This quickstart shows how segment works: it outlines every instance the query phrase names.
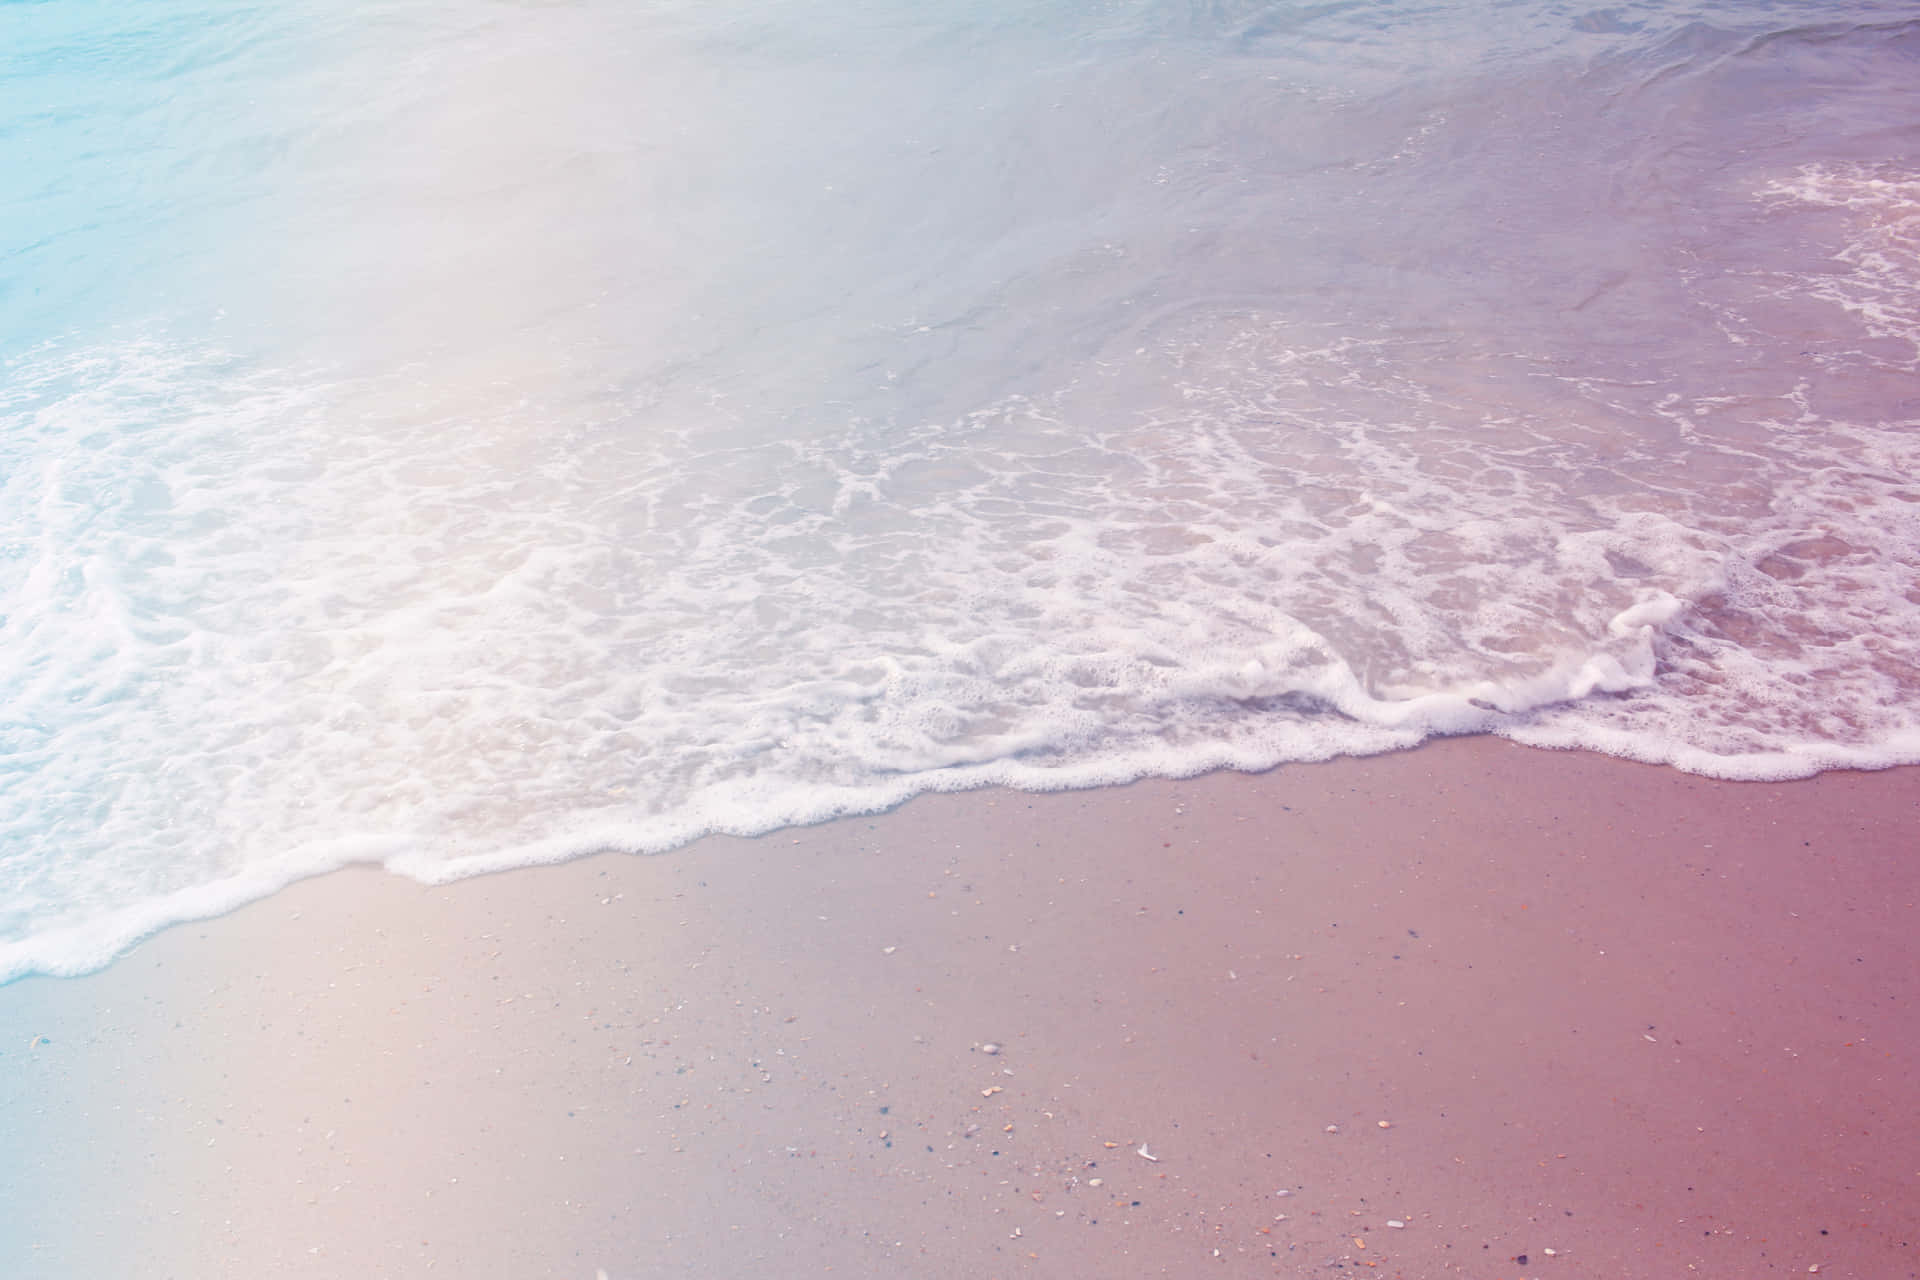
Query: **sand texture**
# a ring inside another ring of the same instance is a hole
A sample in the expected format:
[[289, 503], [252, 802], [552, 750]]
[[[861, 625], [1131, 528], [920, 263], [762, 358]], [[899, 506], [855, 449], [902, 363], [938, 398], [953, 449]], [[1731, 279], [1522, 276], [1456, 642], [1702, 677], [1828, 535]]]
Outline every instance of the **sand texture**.
[[0, 991], [0, 1097], [13, 1151], [0, 1178], [0, 1274], [15, 1277], [943, 1277], [1190, 1276], [1575, 1277], [1808, 1275], [1886, 1280], [1920, 1272], [1920, 770], [1831, 775], [1793, 784], [1726, 784], [1606, 758], [1469, 738], [1392, 756], [1078, 793], [929, 795], [887, 814], [643, 858], [607, 856], [427, 889], [371, 869], [323, 877], [222, 919], [165, 932], [92, 978], [22, 981]]

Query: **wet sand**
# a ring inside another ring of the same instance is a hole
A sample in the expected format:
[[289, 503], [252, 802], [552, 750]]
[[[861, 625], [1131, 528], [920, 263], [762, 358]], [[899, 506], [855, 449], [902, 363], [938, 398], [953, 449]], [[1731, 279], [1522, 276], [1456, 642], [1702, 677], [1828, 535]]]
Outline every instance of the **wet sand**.
[[171, 930], [85, 980], [24, 980], [0, 991], [0, 1106], [13, 1152], [0, 1177], [0, 1273], [20, 1277], [640, 1277], [1401, 1276], [1920, 1276], [1920, 769], [1833, 775], [1791, 784], [1726, 784], [1610, 759], [1473, 738], [1392, 756], [1078, 793], [926, 796], [890, 814], [642, 858], [609, 856], [427, 889], [370, 869], [328, 876], [216, 921]]

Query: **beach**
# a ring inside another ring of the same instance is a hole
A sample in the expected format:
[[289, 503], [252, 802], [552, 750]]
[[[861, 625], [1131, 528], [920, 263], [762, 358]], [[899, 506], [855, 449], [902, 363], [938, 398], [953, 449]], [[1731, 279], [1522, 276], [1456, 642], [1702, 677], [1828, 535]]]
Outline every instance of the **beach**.
[[0, 1064], [14, 1152], [1, 1183], [8, 1276], [803, 1276], [1325, 1275], [1551, 1277], [1703, 1274], [1892, 1277], [1919, 1273], [1920, 870], [1912, 861], [1920, 769], [1833, 773], [1793, 783], [1725, 783], [1587, 753], [1543, 752], [1484, 737], [1435, 741], [1410, 752], [1081, 792], [927, 794], [889, 813], [640, 857], [609, 855], [427, 888], [368, 867], [317, 878], [222, 918], [173, 928], [84, 979], [26, 979], [0, 990]]
[[0, 5], [0, 730], [0, 1279], [1396, 1276], [1401, 1277], [1920, 1277], [1920, 78], [1920, 26], [1910, 2], [1452, 3], [507, 3]]

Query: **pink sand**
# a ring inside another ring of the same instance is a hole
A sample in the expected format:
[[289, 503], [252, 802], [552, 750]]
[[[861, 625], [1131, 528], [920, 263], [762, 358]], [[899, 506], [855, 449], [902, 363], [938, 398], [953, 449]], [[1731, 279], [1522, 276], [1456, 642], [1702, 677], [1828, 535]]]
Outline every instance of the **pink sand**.
[[655, 859], [610, 856], [428, 889], [369, 869], [315, 880], [221, 920], [164, 933], [98, 976], [0, 989], [0, 1102], [16, 1140], [0, 1184], [0, 1273], [10, 1276], [925, 1277], [1181, 1276], [1582, 1277], [1807, 1275], [1887, 1280], [1920, 1272], [1920, 770], [1828, 775], [1798, 784], [1726, 784], [1601, 757], [1468, 738], [1399, 755], [1081, 793], [926, 796], [891, 814], [748, 840], [716, 839]]

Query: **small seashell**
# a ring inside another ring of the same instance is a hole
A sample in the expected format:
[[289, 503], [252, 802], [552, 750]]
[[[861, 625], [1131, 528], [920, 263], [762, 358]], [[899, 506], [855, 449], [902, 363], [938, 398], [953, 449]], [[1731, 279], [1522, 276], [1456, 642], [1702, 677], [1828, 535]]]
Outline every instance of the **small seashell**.
[[1001, 1054], [1003, 1046], [995, 1042], [990, 1042], [980, 1045], [980, 1052], [991, 1056]]
[[1146, 1143], [1142, 1143], [1136, 1150], [1137, 1155], [1150, 1162], [1158, 1162], [1159, 1158], [1151, 1153]]

